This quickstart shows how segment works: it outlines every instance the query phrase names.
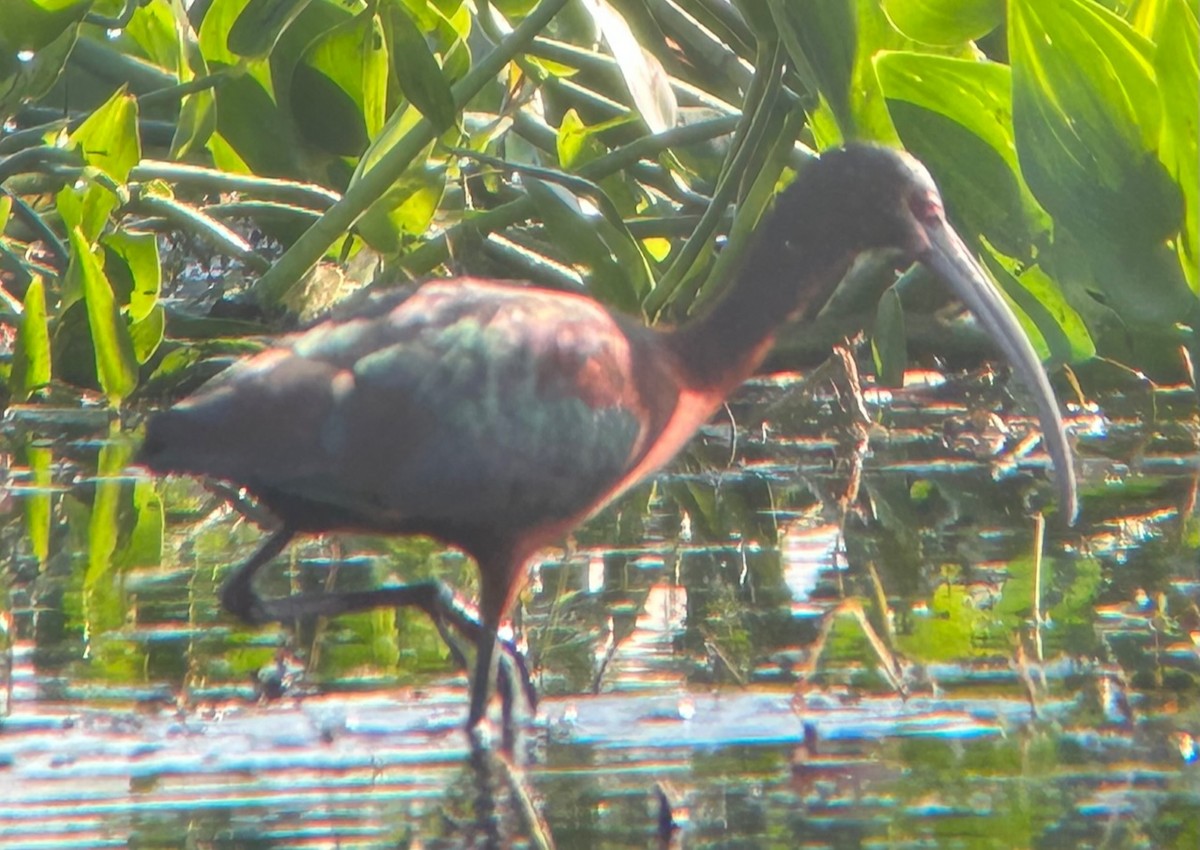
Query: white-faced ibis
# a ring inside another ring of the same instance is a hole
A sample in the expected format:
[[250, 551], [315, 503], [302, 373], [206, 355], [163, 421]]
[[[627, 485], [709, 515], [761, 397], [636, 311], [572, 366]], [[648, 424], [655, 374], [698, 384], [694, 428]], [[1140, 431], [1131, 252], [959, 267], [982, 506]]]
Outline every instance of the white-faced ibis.
[[[251, 623], [288, 619], [302, 613], [330, 614], [388, 604], [419, 605], [465, 632], [477, 645], [467, 728], [485, 715], [493, 676], [497, 629], [522, 583], [528, 560], [622, 492], [666, 463], [762, 360], [784, 320], [814, 317], [860, 252], [892, 250], [902, 264], [920, 260], [946, 281], [974, 313], [1036, 396], [1044, 438], [1056, 468], [1062, 513], [1072, 519], [1076, 512], [1074, 476], [1062, 421], [1042, 366], [1005, 301], [945, 219], [942, 202], [928, 171], [906, 153], [875, 147], [855, 146], [828, 152], [804, 169], [764, 218], [729, 290], [702, 315], [675, 329], [649, 328], [580, 295], [471, 278], [429, 282], [406, 297], [382, 297], [347, 315], [285, 338], [205, 385], [198, 393], [150, 419], [140, 461], [153, 470], [213, 476], [246, 488], [282, 520], [282, 528], [228, 578], [221, 595], [226, 608]], [[462, 550], [476, 560], [481, 575], [478, 624], [445, 607], [446, 597], [426, 584], [362, 592], [262, 598], [253, 590], [253, 573], [277, 555], [295, 534], [340, 531], [429, 535]]]

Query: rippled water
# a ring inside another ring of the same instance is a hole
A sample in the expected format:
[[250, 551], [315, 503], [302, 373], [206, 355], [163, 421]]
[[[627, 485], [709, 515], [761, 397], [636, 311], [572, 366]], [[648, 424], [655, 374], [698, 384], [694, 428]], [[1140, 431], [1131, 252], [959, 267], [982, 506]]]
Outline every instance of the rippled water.
[[[437, 632], [420, 613], [386, 611], [256, 630], [243, 629], [217, 609], [215, 592], [228, 566], [251, 552], [264, 533], [223, 499], [190, 479], [155, 480], [128, 468], [137, 416], [119, 423], [100, 410], [10, 410], [0, 435], [7, 476], [0, 500], [0, 701], [0, 847], [614, 847], [1200, 847], [1200, 708], [1200, 566], [1196, 500], [1198, 428], [1195, 394], [1186, 388], [1113, 392], [1071, 419], [1082, 457], [1083, 515], [1075, 529], [1048, 515], [1040, 554], [1034, 508], [1053, 505], [1044, 459], [1023, 416], [990, 414], [1004, 397], [985, 375], [953, 382], [918, 373], [905, 391], [868, 391], [869, 427], [848, 414], [826, 385], [804, 392], [791, 374], [755, 381], [670, 469], [611, 506], [560, 549], [542, 553], [513, 623], [544, 697], [520, 744], [516, 767], [470, 747], [459, 727], [465, 715], [465, 683]], [[298, 542], [263, 578], [270, 593], [440, 577], [470, 598], [474, 566], [428, 541], [339, 537]]]

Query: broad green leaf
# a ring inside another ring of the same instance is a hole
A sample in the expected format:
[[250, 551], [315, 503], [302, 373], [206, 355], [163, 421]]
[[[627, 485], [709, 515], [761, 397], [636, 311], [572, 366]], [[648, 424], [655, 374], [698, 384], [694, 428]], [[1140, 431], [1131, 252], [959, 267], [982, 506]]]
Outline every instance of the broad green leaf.
[[147, 316], [138, 321], [133, 322], [129, 327], [129, 336], [136, 361], [140, 364], [146, 363], [156, 352], [164, 337], [165, 329], [165, 311], [162, 305], [156, 304]]
[[[28, 57], [20, 53], [21, 48], [8, 46], [0, 38], [0, 122], [4, 121], [24, 103], [39, 98], [49, 91], [62, 74], [75, 43], [79, 30], [79, 22], [73, 22], [60, 31], [57, 36]], [[21, 32], [18, 25], [0, 21], [0, 33], [11, 32]], [[31, 0], [0, 0], [0, 15], [11, 9], [8, 3], [29, 2]]]
[[[373, 140], [369, 148], [360, 158], [349, 186], [354, 186], [387, 152], [401, 143], [409, 133], [414, 131], [424, 118], [415, 105], [409, 105], [396, 110], [391, 114], [379, 135]], [[422, 154], [415, 158], [413, 162], [424, 162], [433, 146], [426, 146]]]
[[188, 95], [183, 99], [175, 133], [171, 143], [171, 158], [183, 161], [190, 153], [202, 150], [212, 135], [216, 127], [216, 99], [212, 92], [207, 90]]
[[[83, 182], [82, 187], [68, 186], [61, 188], [55, 198], [55, 207], [62, 219], [66, 229], [79, 228], [90, 243], [94, 242], [104, 230], [109, 220], [109, 216], [121, 204], [121, 200], [110, 186], [94, 182]], [[95, 177], [94, 170], [90, 176]]]
[[585, 5], [602, 33], [630, 95], [634, 106], [652, 133], [660, 133], [674, 128], [677, 122], [678, 105], [667, 74], [659, 61], [640, 45], [625, 18], [606, 0], [593, 0]]
[[1004, 0], [883, 0], [882, 6], [889, 19], [898, 30], [915, 41], [936, 45], [957, 45], [980, 38], [1003, 24], [1005, 11]]
[[398, 253], [403, 246], [403, 238], [419, 236], [427, 231], [444, 193], [446, 184], [446, 169], [443, 165], [410, 169], [375, 202], [355, 225], [356, 232], [377, 251], [388, 254]]
[[105, 268], [121, 305], [128, 305], [130, 320], [137, 322], [148, 316], [157, 304], [161, 285], [161, 269], [157, 240], [153, 234], [121, 230], [107, 235], [101, 240], [104, 248], [108, 251], [105, 262]]
[[247, 4], [247, 0], [214, 0], [205, 15], [199, 31], [199, 44], [204, 66], [216, 73], [232, 65], [243, 72], [227, 77], [215, 92], [217, 130], [225, 143], [209, 141], [209, 149], [215, 153], [231, 151], [255, 173], [270, 175], [298, 175], [304, 172], [297, 164], [298, 143], [291, 120], [278, 107], [270, 63], [262, 59], [243, 59], [229, 50], [225, 43], [228, 33]]
[[902, 387], [907, 363], [907, 351], [905, 326], [902, 302], [894, 287], [888, 287], [879, 302], [871, 342], [872, 352], [876, 374], [881, 385], [888, 387]]
[[81, 187], [65, 186], [56, 197], [56, 206], [68, 229], [79, 228], [89, 243], [95, 241], [106, 227], [110, 216], [123, 202], [123, 186], [130, 172], [140, 159], [141, 151], [137, 128], [138, 113], [136, 99], [121, 88], [91, 115], [69, 136], [68, 143], [77, 149], [87, 165]]
[[206, 61], [210, 63], [220, 63], [224, 65], [237, 65], [240, 59], [239, 55], [231, 50], [227, 44], [228, 36], [243, 12], [249, 4], [251, 0], [213, 0], [206, 11], [199, 32], [199, 45]]
[[1037, 200], [1055, 219], [1075, 232], [1136, 251], [1160, 242], [1178, 231], [1182, 212], [1180, 193], [1158, 159], [1160, 100], [1152, 66], [1153, 46], [1121, 19], [1088, 0], [1011, 0], [1009, 7], [1009, 39], [1013, 71], [1013, 120], [1018, 154], [1024, 176]]
[[448, 129], [457, 121], [457, 110], [451, 89], [436, 59], [429, 48], [424, 35], [401, 4], [389, 3], [382, 9], [384, 30], [388, 38], [391, 67], [399, 87], [405, 96], [433, 125], [439, 134]]
[[141, 159], [141, 149], [137, 126], [138, 114], [137, 99], [122, 88], [112, 95], [107, 102], [92, 112], [89, 116], [69, 137], [69, 144], [78, 148], [87, 164], [102, 171], [118, 183], [127, 182], [130, 171]]
[[818, 3], [797, 3], [790, 0], [769, 0], [770, 7], [784, 45], [804, 83], [814, 92], [819, 92], [835, 116], [843, 138], [857, 138], [856, 122], [852, 102], [852, 91], [857, 47], [858, 21], [853, 0], [824, 0]]
[[116, 304], [111, 286], [98, 259], [93, 255], [88, 243], [78, 228], [73, 228], [70, 235], [71, 264], [78, 272], [87, 309], [88, 323], [94, 350], [97, 378], [110, 403], [116, 406], [137, 386], [137, 364], [127, 326]]
[[[209, 76], [209, 69], [183, 4], [177, 0], [170, 3], [168, 15], [156, 15], [153, 31], [147, 34], [146, 41], [152, 43], [154, 52], [165, 54], [163, 64], [174, 69], [181, 84]], [[191, 152], [202, 149], [216, 127], [216, 97], [212, 89], [205, 88], [186, 95], [181, 102], [175, 132], [171, 144], [171, 159], [182, 160]], [[166, 4], [167, 0], [144, 8], [155, 9]], [[167, 16], [172, 25], [168, 33]], [[168, 56], [174, 64], [166, 65]]]
[[335, 27], [309, 45], [293, 73], [291, 92], [292, 110], [302, 134], [311, 142], [334, 154], [345, 156], [358, 156], [364, 152], [370, 140], [378, 135], [386, 117], [388, 66], [387, 48], [380, 25], [374, 15], [363, 13], [345, 24]]
[[1022, 268], [1022, 264], [988, 249], [981, 253], [986, 265], [1006, 296], [1015, 306], [1015, 313], [1041, 359], [1061, 363], [1076, 363], [1086, 361], [1095, 355], [1095, 345], [1081, 316], [1069, 304], [1058, 285], [1037, 264]]
[[[628, 122], [628, 118], [622, 117], [591, 127], [586, 126], [575, 110], [570, 108], [563, 116], [556, 137], [556, 150], [560, 168], [573, 173], [588, 163], [606, 154], [608, 150], [599, 139], [599, 133]], [[612, 199], [616, 208], [624, 214], [632, 215], [637, 212], [640, 192], [626, 174], [622, 172], [610, 175], [599, 182], [607, 197]]]
[[31, 437], [25, 442], [24, 451], [26, 463], [30, 471], [32, 488], [26, 491], [23, 498], [26, 534], [29, 540], [30, 549], [40, 565], [44, 565], [49, 557], [49, 546], [52, 517], [51, 491], [52, 487], [52, 473], [51, 469], [52, 453], [48, 447], [35, 446]]
[[225, 44], [231, 54], [248, 57], [263, 58], [269, 53], [284, 30], [304, 9], [311, 0], [247, 0], [229, 29]]
[[156, 567], [161, 564], [162, 556], [164, 520], [162, 502], [152, 481], [140, 480], [133, 483], [132, 510], [134, 521], [127, 540], [114, 560], [123, 569], [141, 567]]
[[605, 146], [600, 142], [592, 128], [587, 127], [574, 109], [569, 109], [562, 117], [556, 139], [556, 149], [559, 165], [566, 171], [577, 171], [581, 165], [597, 158], [607, 152]]
[[924, 162], [936, 176], [948, 208], [969, 234], [982, 233], [1006, 255], [1032, 262], [1034, 246], [1048, 235], [1052, 224], [1020, 176], [1011, 126], [1010, 69], [998, 64], [903, 52], [885, 52], [876, 58], [876, 70], [896, 128], [906, 148]]
[[80, 22], [92, 5], [92, 0], [3, 0], [0, 4], [0, 54], [16, 54], [20, 52], [36, 53], [54, 42]]
[[182, 74], [186, 67], [175, 9], [182, 11], [182, 6], [175, 7], [167, 0], [153, 0], [138, 7], [122, 33], [133, 40], [143, 55], [160, 68], [178, 76], [182, 82], [187, 80]]
[[206, 146], [213, 158], [214, 166], [220, 170], [232, 174], [252, 174], [253, 171], [232, 145], [219, 133], [214, 133], [208, 140]]
[[47, 317], [44, 285], [41, 277], [35, 274], [27, 289], [23, 303], [23, 310], [18, 323], [17, 334], [13, 352], [13, 365], [9, 380], [9, 389], [15, 400], [24, 401], [36, 390], [49, 384], [52, 376], [50, 338]]
[[[245, 74], [229, 80], [219, 88], [216, 94], [217, 128], [223, 139], [253, 173], [276, 176], [290, 174], [297, 175], [304, 172], [297, 163], [298, 142], [288, 119], [276, 104], [272, 90], [262, 85], [255, 74]], [[259, 63], [264, 70], [267, 64]]]
[[1200, 27], [1194, 5], [1190, 9], [1184, 0], [1166, 0], [1159, 43], [1154, 60], [1163, 110], [1163, 120], [1160, 156], [1182, 191], [1185, 205], [1184, 223], [1180, 234], [1178, 248], [1184, 272], [1193, 291], [1200, 291], [1200, 153], [1196, 147], [1200, 134]]
[[423, 0], [399, 0], [404, 6], [420, 32], [436, 44], [434, 53], [441, 56], [441, 73], [448, 85], [452, 85], [465, 75], [471, 64], [471, 56], [467, 42], [472, 26], [472, 16], [465, 5], [459, 4], [452, 10], [439, 8], [440, 4], [427, 2]]
[[129, 441], [121, 439], [118, 422], [114, 420], [107, 439], [100, 447], [94, 495], [88, 520], [88, 558], [83, 584], [83, 616], [93, 640], [120, 626], [125, 622], [126, 608], [118, 580], [112, 575], [113, 557], [119, 540], [124, 487], [121, 479], [133, 453]]
[[874, 57], [875, 68], [885, 95], [890, 100], [903, 100], [952, 119], [979, 137], [995, 150], [1011, 168], [1016, 169], [1017, 159], [1012, 130], [1011, 73], [1008, 67], [994, 62], [962, 60], [950, 57], [901, 51], [886, 51]]

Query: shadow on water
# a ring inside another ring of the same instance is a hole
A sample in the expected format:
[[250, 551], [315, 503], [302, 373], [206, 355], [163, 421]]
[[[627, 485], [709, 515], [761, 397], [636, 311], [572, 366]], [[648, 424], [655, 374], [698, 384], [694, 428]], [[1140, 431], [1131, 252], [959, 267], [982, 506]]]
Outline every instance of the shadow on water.
[[[512, 765], [470, 745], [462, 731], [466, 688], [435, 628], [418, 613], [391, 610], [247, 631], [217, 611], [216, 590], [228, 566], [249, 554], [264, 533], [225, 500], [188, 479], [153, 480], [126, 469], [137, 436], [101, 411], [11, 410], [0, 436], [6, 478], [0, 499], [0, 847], [656, 847], [1200, 847], [1200, 606], [1196, 403], [1192, 391], [1159, 389], [1151, 424], [1119, 393], [1071, 420], [1083, 457], [1084, 513], [1078, 528], [1029, 518], [1050, 491], [1028, 419], [991, 414], [1003, 397], [985, 375], [948, 385], [937, 375], [914, 375], [905, 391], [867, 391], [871, 425], [842, 414], [836, 394], [797, 392], [794, 376], [757, 380], [731, 405], [730, 425], [712, 424], [669, 470], [605, 510], [560, 550], [543, 553], [513, 624], [535, 669], [543, 701]], [[363, 588], [429, 576], [472, 593], [473, 565], [429, 541], [344, 538], [302, 541], [263, 578], [267, 592]]]

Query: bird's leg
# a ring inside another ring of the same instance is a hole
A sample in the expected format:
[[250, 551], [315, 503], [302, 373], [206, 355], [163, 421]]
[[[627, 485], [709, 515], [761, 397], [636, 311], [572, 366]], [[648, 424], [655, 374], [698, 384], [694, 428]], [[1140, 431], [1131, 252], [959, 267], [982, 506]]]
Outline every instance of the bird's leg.
[[418, 607], [434, 621], [460, 667], [468, 668], [465, 655], [445, 626], [448, 626], [475, 646], [477, 651], [476, 675], [472, 687], [472, 727], [486, 711], [487, 686], [481, 690], [474, 683], [482, 681], [479, 676], [479, 658], [486, 655], [488, 670], [492, 669], [496, 643], [499, 639], [505, 671], [499, 688], [506, 712], [510, 717], [516, 682], [530, 707], [536, 709], [536, 693], [524, 656], [511, 640], [496, 638], [498, 622], [488, 627], [460, 602], [446, 585], [435, 580], [364, 591], [321, 592], [297, 594], [280, 598], [263, 598], [253, 588], [253, 579], [258, 570], [281, 552], [294, 535], [294, 530], [285, 527], [270, 537], [250, 559], [238, 566], [221, 589], [223, 607], [247, 623], [259, 625], [269, 622], [286, 622], [310, 616], [332, 616], [384, 607]]
[[[486, 713], [487, 705], [495, 670], [495, 649], [497, 641], [498, 622], [490, 618], [485, 613], [481, 626], [481, 634], [476, 643], [476, 658], [474, 672], [471, 678], [470, 697], [470, 708], [466, 725], [468, 730], [475, 729]], [[511, 700], [511, 688], [509, 694], [504, 697]]]
[[258, 625], [281, 619], [271, 610], [271, 600], [262, 599], [254, 589], [253, 580], [258, 570], [281, 553], [291, 540], [295, 533], [293, 529], [285, 525], [269, 537], [251, 557], [236, 568], [226, 580], [220, 591], [221, 604], [225, 609], [249, 624]]

